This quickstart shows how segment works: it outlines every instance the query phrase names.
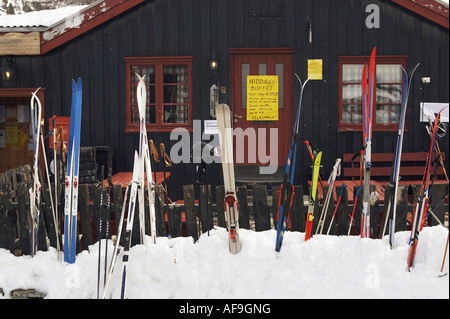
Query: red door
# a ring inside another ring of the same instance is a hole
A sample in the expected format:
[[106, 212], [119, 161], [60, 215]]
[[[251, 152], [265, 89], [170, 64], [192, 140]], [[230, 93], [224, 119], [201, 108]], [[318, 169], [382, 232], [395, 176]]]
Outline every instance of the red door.
[[[231, 56], [232, 100], [232, 111], [235, 140], [234, 147], [235, 165], [273, 166], [284, 165], [287, 157], [293, 128], [293, 85], [294, 81], [293, 66], [294, 48], [278, 48], [274, 49], [230, 49]], [[278, 75], [278, 120], [272, 121], [252, 121], [247, 119], [247, 78], [251, 75]], [[273, 169], [267, 169], [265, 174], [274, 174]]]

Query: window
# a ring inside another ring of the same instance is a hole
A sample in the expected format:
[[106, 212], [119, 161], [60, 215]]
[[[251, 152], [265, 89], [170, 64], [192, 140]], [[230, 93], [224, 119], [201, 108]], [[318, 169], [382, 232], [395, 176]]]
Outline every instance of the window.
[[146, 110], [146, 119], [147, 129], [153, 131], [169, 131], [177, 127], [183, 127], [189, 129], [192, 127], [192, 57], [154, 57], [140, 58], [126, 58], [126, 109], [127, 119], [126, 132], [135, 132], [139, 131], [139, 115], [136, 94], [138, 79], [135, 73], [145, 76], [145, 81], [147, 89]]
[[[397, 131], [398, 125], [402, 100], [402, 74], [400, 66], [406, 69], [407, 56], [377, 56], [375, 75], [376, 80], [375, 87], [376, 98], [373, 110], [373, 131]], [[363, 65], [365, 64], [369, 65], [370, 60], [370, 56], [362, 56], [358, 57], [339, 57], [339, 131], [362, 131], [362, 89], [361, 85]]]

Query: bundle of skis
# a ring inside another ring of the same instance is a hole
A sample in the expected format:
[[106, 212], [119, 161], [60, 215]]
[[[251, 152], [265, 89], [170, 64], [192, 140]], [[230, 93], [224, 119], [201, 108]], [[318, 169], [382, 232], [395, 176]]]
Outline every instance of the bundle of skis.
[[[156, 244], [155, 190], [155, 184], [153, 180], [151, 155], [146, 129], [146, 101], [147, 95], [146, 91], [145, 76], [136, 75], [139, 80], [137, 88], [137, 96], [139, 115], [140, 128], [139, 151], [135, 151], [134, 156], [134, 162], [132, 180], [126, 189], [125, 194], [116, 242], [109, 267], [105, 267], [105, 277], [103, 289], [102, 298], [106, 297], [107, 291], [114, 268], [119, 250], [120, 241], [125, 215], [125, 210], [128, 200], [128, 207], [125, 231], [125, 237], [123, 250], [122, 265], [121, 298], [124, 299], [126, 295], [127, 274], [129, 257], [129, 252], [131, 247], [133, 223], [136, 203], [139, 203], [139, 242], [144, 245], [145, 229], [145, 185], [147, 188], [147, 195], [149, 203], [150, 236], [152, 244]], [[98, 296], [100, 296], [99, 289], [98, 287]]]

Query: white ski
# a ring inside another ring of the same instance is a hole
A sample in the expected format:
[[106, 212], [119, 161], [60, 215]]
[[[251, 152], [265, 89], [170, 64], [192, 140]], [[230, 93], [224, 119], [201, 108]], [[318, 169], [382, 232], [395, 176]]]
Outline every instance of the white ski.
[[221, 157], [223, 173], [225, 192], [224, 207], [226, 224], [229, 235], [229, 248], [231, 253], [235, 254], [241, 252], [241, 244], [239, 238], [239, 209], [236, 195], [234, 169], [233, 156], [233, 136], [231, 122], [231, 113], [228, 105], [224, 104], [220, 104], [216, 106], [216, 114], [219, 133], [219, 138], [221, 150]]

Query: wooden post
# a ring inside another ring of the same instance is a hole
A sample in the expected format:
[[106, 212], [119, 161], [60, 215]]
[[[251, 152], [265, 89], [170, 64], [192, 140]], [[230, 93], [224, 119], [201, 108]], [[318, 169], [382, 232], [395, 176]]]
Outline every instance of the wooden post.
[[271, 229], [270, 217], [270, 213], [269, 208], [267, 204], [267, 190], [265, 185], [253, 185], [253, 210], [255, 221], [255, 231], [263, 231]]
[[[195, 202], [194, 185], [183, 185], [183, 190], [184, 206], [186, 225], [186, 230], [187, 236], [192, 236], [195, 243], [199, 237], [198, 226], [195, 208]], [[216, 195], [217, 197], [217, 192]]]
[[182, 233], [181, 228], [182, 230], [182, 224], [181, 215], [182, 205], [168, 205], [168, 222], [169, 234], [170, 234], [172, 238], [180, 237]]
[[294, 187], [294, 195], [292, 200], [291, 211], [290, 209], [291, 215], [291, 230], [296, 231], [305, 232], [305, 223], [306, 219], [305, 212], [305, 207], [303, 201], [303, 186], [299, 185]]
[[[439, 219], [442, 224], [444, 224], [445, 214], [445, 200], [443, 200], [439, 203], [440, 200], [447, 194], [448, 194], [448, 190], [449, 184], [432, 184], [431, 187], [431, 194], [429, 207], [437, 218]], [[434, 226], [440, 224], [431, 215], [428, 219], [428, 226]]]
[[[356, 203], [354, 200], [353, 205], [357, 205], [354, 215], [354, 230], [355, 230], [354, 234], [358, 236], [360, 236], [361, 232], [361, 220], [362, 204], [362, 200], [363, 196], [362, 195], [363, 193], [362, 188]], [[352, 193], [356, 194], [359, 186], [354, 186], [354, 192]]]
[[[123, 205], [127, 205], [123, 201], [122, 186], [120, 185], [113, 185], [113, 197], [114, 205], [115, 227], [115, 233], [118, 237], [119, 222], [120, 223]], [[122, 227], [121, 241], [119, 245], [123, 246], [124, 242], [125, 227]], [[126, 209], [124, 213], [126, 214]]]
[[224, 210], [224, 206], [225, 190], [223, 185], [217, 185], [216, 188], [216, 209], [218, 221], [218, 226], [221, 227], [225, 228], [226, 226]]
[[[83, 237], [84, 249], [87, 249], [90, 244], [91, 246], [94, 242], [93, 237], [93, 233], [91, 221], [91, 211], [89, 205], [89, 188], [88, 184], [80, 184], [79, 187], [79, 196], [78, 205], [80, 216], [80, 222], [81, 230]], [[92, 187], [94, 190], [95, 186]], [[94, 224], [97, 225], [97, 223]], [[95, 203], [94, 206], [95, 208]]]
[[200, 189], [199, 210], [199, 215], [201, 223], [201, 227], [203, 234], [213, 228], [213, 217], [212, 213], [211, 192], [211, 185], [200, 185]]
[[8, 249], [14, 254], [14, 242], [13, 231], [12, 231], [15, 226], [8, 213], [12, 205], [11, 198], [11, 183], [6, 183], [4, 184], [0, 182], [0, 248]]
[[[336, 213], [336, 217], [338, 225], [338, 234], [341, 235], [346, 235], [348, 232], [349, 217], [348, 200], [348, 191], [346, 186], [343, 191], [342, 197], [340, 201], [339, 206]], [[336, 193], [339, 194], [343, 186], [340, 187], [336, 187]]]
[[47, 183], [43, 185], [41, 192], [41, 198], [44, 200], [41, 200], [41, 210], [45, 217], [45, 221], [46, 229], [50, 242], [50, 246], [57, 248], [57, 236], [55, 228], [55, 224], [50, 198], [50, 193], [49, 188]]
[[247, 187], [245, 186], [238, 186], [237, 189], [237, 196], [239, 207], [239, 228], [248, 229], [250, 229], [249, 213], [248, 202], [247, 191]]
[[157, 236], [166, 236], [166, 230], [165, 213], [164, 194], [164, 190], [162, 185], [156, 185], [155, 188], [156, 195], [155, 197], [155, 201], [156, 223], [156, 232]]
[[[372, 201], [371, 199], [370, 204], [370, 231], [371, 233], [370, 238], [374, 239], [378, 238], [378, 224], [379, 200], [377, 196], [377, 199]], [[376, 192], [376, 185], [371, 184], [370, 187], [370, 193]]]
[[30, 184], [22, 183], [17, 184], [16, 192], [18, 200], [17, 204], [19, 216], [20, 240], [20, 244], [22, 255], [31, 255], [31, 218], [30, 214], [29, 201], [28, 191]]

